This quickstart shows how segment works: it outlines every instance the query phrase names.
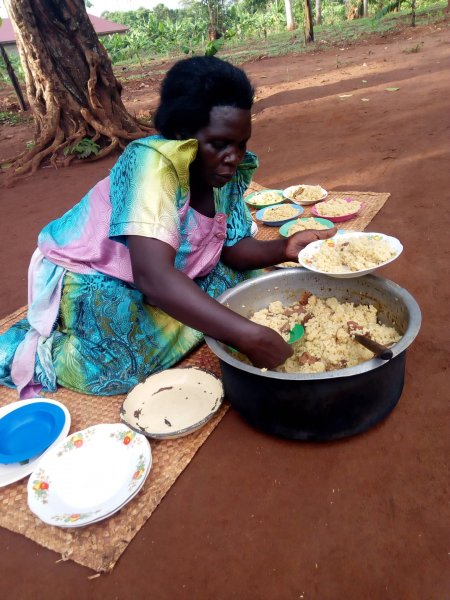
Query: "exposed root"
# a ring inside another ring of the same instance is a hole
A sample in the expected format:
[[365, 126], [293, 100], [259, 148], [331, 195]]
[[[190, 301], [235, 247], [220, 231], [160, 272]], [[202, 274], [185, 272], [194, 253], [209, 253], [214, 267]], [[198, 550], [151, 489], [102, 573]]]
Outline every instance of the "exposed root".
[[[1, 161], [13, 163], [6, 175], [6, 186], [12, 185], [15, 180], [35, 173], [43, 161], [49, 161], [54, 168], [69, 166], [77, 156], [73, 153], [64, 154], [65, 149], [75, 146], [86, 137], [101, 145], [102, 149], [96, 155], [92, 155], [84, 160], [91, 162], [104, 158], [117, 149], [124, 149], [129, 141], [142, 138], [155, 130], [149, 125], [138, 121], [125, 112], [119, 116], [115, 114], [114, 105], [110, 106], [111, 112], [103, 107], [97, 95], [95, 88], [97, 79], [96, 72], [96, 66], [91, 64], [91, 77], [88, 84], [89, 97], [92, 104], [90, 109], [79, 107], [79, 114], [83, 119], [75, 119], [73, 111], [62, 111], [58, 105], [52, 104], [49, 109], [50, 98], [47, 98], [47, 114], [38, 122], [38, 134], [33, 147], [8, 160]], [[129, 131], [123, 128], [128, 126], [132, 127], [134, 131]], [[119, 106], [118, 113], [122, 113]], [[45, 91], [50, 93], [50, 89]]]
[[91, 162], [96, 161], [105, 157], [112, 153], [117, 147], [119, 144], [119, 140], [117, 137], [113, 137], [111, 143], [106, 147], [102, 149], [99, 153], [88, 158], [86, 161]]
[[58, 121], [55, 114], [50, 124], [42, 131], [33, 148], [23, 151], [19, 155], [0, 161], [4, 163], [13, 163], [5, 176], [5, 183], [8, 188], [17, 180], [35, 173], [44, 160], [48, 160], [53, 167], [68, 167], [77, 157], [75, 153], [64, 155], [64, 150], [69, 147], [75, 146], [86, 137], [90, 137], [96, 143], [100, 142], [107, 143], [98, 153], [82, 160], [89, 162], [100, 160], [119, 149], [123, 150], [128, 142], [145, 136], [154, 131], [151, 127], [142, 127], [133, 133], [125, 131], [118, 127], [108, 127], [99, 122], [85, 109], [81, 109], [82, 115], [85, 119], [85, 125], [79, 126], [76, 132], [66, 137], [59, 123], [59, 110], [58, 112]]
[[131, 133], [111, 124], [110, 126], [105, 125], [93, 117], [85, 108], [81, 108], [80, 112], [84, 119], [94, 130], [108, 138], [118, 137], [127, 140], [133, 140], [138, 139], [144, 136], [144, 132], [141, 128]]

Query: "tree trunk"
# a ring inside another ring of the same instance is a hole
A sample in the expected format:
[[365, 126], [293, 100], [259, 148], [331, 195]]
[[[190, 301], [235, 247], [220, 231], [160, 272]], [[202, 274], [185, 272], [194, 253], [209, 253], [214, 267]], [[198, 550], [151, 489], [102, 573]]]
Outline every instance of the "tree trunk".
[[220, 0], [207, 0], [207, 6], [209, 19], [208, 34], [208, 40], [213, 41], [220, 38], [222, 34], [221, 35], [219, 24], [219, 14], [221, 13], [220, 6]]
[[315, 4], [316, 8], [316, 13], [315, 24], [318, 25], [322, 24], [322, 13], [321, 0], [316, 0]]
[[49, 158], [53, 165], [69, 164], [76, 154], [64, 155], [64, 149], [73, 147], [86, 137], [98, 143], [101, 149], [92, 159], [101, 158], [119, 147], [123, 148], [128, 141], [144, 136], [149, 128], [138, 123], [126, 110], [121, 99], [121, 85], [114, 76], [110, 60], [87, 15], [83, 0], [5, 0], [5, 5], [14, 27], [20, 56], [25, 76], [27, 94], [35, 122], [35, 136], [33, 148], [16, 157], [10, 172], [10, 177], [36, 171], [43, 160]]
[[305, 43], [310, 43], [314, 41], [313, 21], [312, 14], [311, 0], [306, 0], [304, 5], [305, 9]]
[[412, 9], [411, 16], [411, 26], [414, 27], [416, 26], [416, 0], [412, 0], [411, 3], [411, 11]]
[[292, 5], [291, 0], [285, 0], [285, 4], [286, 22], [287, 23], [286, 27], [288, 31], [291, 31], [295, 29], [295, 25], [293, 15]]
[[367, 18], [368, 16], [368, 0], [363, 0], [363, 17]]
[[6, 68], [8, 74], [12, 85], [14, 89], [20, 105], [22, 111], [28, 110], [21, 88], [13, 67], [10, 61], [7, 53], [2, 44], [0, 44], [0, 53], [2, 57], [5, 64]]

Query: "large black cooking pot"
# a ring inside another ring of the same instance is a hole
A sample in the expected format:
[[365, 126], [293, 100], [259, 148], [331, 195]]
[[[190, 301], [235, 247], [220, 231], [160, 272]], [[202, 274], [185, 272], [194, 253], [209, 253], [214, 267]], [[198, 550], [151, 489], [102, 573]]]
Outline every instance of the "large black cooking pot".
[[370, 275], [352, 279], [335, 279], [298, 268], [275, 271], [245, 282], [222, 294], [217, 300], [247, 318], [274, 300], [279, 300], [285, 304], [291, 304], [306, 290], [320, 297], [336, 296], [339, 300], [376, 305], [381, 323], [395, 326], [403, 337], [392, 349], [394, 357], [387, 361], [375, 358], [353, 367], [317, 374], [293, 374], [265, 371], [241, 362], [228, 352], [224, 344], [207, 337], [206, 342], [220, 360], [226, 397], [249, 423], [269, 433], [287, 438], [305, 440], [332, 440], [361, 433], [388, 415], [398, 402], [403, 389], [406, 355], [406, 350], [418, 333], [421, 321], [420, 309], [412, 296], [405, 290], [391, 281]]

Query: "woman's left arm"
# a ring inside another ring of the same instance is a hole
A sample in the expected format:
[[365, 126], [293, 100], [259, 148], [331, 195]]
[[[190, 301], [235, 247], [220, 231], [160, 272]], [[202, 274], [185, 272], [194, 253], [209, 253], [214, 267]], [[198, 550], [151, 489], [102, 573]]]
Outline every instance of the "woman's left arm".
[[251, 237], [247, 237], [241, 240], [234, 245], [222, 248], [221, 260], [227, 265], [237, 270], [247, 270], [267, 267], [272, 266], [285, 261], [293, 261], [297, 262], [300, 250], [310, 243], [317, 240], [331, 238], [336, 232], [336, 228], [324, 230], [306, 230], [295, 234], [285, 239], [266, 241], [257, 240]]

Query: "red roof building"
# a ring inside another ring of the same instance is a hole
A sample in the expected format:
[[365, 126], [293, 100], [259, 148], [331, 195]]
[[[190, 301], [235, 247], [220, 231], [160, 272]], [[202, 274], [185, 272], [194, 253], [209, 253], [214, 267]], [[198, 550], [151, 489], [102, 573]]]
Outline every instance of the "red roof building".
[[[122, 34], [128, 32], [128, 27], [124, 25], [118, 24], [108, 20], [88, 14], [90, 20], [98, 36], [118, 33]], [[0, 43], [4, 46], [15, 46], [16, 42], [15, 33], [10, 19], [4, 18], [0, 27]]]

